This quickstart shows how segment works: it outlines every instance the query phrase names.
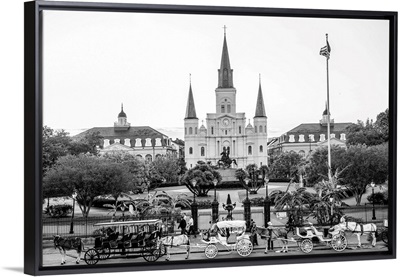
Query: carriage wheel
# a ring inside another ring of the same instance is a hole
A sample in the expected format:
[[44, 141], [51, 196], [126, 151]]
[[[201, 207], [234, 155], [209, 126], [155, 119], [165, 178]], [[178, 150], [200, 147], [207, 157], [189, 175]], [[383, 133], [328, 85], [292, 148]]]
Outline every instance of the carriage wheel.
[[305, 253], [310, 253], [312, 251], [313, 247], [313, 243], [311, 239], [305, 238], [307, 239], [303, 239], [300, 244], [300, 249]]
[[338, 252], [341, 252], [346, 249], [348, 243], [347, 242], [347, 238], [343, 235], [339, 234], [334, 236], [333, 237], [330, 243], [333, 249]]
[[205, 249], [205, 254], [207, 258], [212, 259], [216, 257], [218, 253], [218, 249], [216, 245], [212, 244], [209, 244]]
[[242, 239], [238, 241], [236, 245], [236, 249], [239, 255], [243, 257], [247, 257], [248, 256], [252, 253], [253, 247], [253, 245], [250, 240], [246, 239]]
[[153, 247], [146, 247], [146, 246], [142, 248], [142, 255], [144, 259], [148, 262], [155, 262], [160, 256], [160, 251]]
[[85, 259], [86, 264], [90, 265], [94, 265], [98, 263], [99, 259], [100, 259], [98, 251], [96, 249], [92, 248], [87, 251], [84, 256], [84, 261]]
[[110, 256], [111, 252], [109, 248], [103, 248], [98, 250], [99, 259], [102, 260], [108, 259]]

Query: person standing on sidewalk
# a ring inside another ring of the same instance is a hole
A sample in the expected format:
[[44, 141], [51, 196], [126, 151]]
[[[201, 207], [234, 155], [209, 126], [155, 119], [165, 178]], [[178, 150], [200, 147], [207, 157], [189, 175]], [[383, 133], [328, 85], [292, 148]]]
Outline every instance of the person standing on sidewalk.
[[196, 238], [196, 233], [194, 229], [194, 223], [192, 215], [191, 217], [190, 215], [189, 220], [187, 224], [189, 228], [188, 229], [188, 235], [189, 237], [192, 233], [194, 234], [194, 238]]
[[264, 253], [267, 254], [268, 252], [268, 250], [273, 250], [273, 240], [274, 242], [276, 235], [275, 237], [274, 228], [272, 222], [268, 222], [267, 225], [267, 235], [268, 235], [266, 248]]
[[181, 229], [181, 234], [186, 234], [186, 227], [187, 223], [185, 219], [185, 217], [182, 217], [179, 224], [178, 229]]

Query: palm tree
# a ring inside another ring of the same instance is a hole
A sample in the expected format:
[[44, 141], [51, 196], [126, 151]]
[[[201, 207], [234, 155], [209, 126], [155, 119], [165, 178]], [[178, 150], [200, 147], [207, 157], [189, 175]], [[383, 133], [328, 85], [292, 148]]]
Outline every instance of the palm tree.
[[334, 218], [338, 219], [341, 217], [342, 213], [340, 209], [341, 206], [348, 206], [341, 200], [345, 197], [348, 197], [347, 193], [338, 185], [340, 180], [339, 178], [341, 171], [336, 170], [330, 181], [323, 180], [317, 183], [314, 187], [315, 193], [310, 201], [310, 205], [311, 215], [316, 219], [318, 223], [322, 225], [333, 224]]
[[285, 191], [275, 190], [270, 193], [270, 198], [274, 200], [276, 210], [286, 210], [289, 214], [293, 214], [295, 218], [297, 218], [298, 224], [301, 224], [303, 220], [302, 208], [306, 205], [308, 205], [310, 200], [313, 196], [305, 190], [307, 189], [303, 187], [298, 187], [293, 190], [290, 190], [290, 187], [293, 183], [293, 178], [288, 185]]

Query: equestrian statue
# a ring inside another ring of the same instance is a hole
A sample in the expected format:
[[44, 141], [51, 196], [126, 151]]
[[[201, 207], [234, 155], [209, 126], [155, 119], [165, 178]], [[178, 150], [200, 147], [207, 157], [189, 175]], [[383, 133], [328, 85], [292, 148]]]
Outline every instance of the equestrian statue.
[[221, 159], [217, 162], [219, 169], [222, 165], [223, 168], [231, 168], [231, 164], [234, 163], [237, 167], [237, 163], [235, 159], [230, 159], [229, 155], [230, 153], [230, 149], [225, 147], [223, 147], [223, 152], [219, 155], [221, 155]]

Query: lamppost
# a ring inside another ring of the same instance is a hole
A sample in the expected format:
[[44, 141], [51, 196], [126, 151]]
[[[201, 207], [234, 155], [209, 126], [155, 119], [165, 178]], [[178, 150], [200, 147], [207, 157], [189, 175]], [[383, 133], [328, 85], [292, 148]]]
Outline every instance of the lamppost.
[[266, 194], [264, 202], [264, 221], [265, 225], [263, 226], [267, 226], [267, 224], [270, 220], [270, 201], [268, 193], [268, 188], [269, 178], [266, 176], [264, 179], [266, 191]]
[[244, 218], [246, 222], [246, 225], [248, 231], [250, 227], [251, 214], [250, 205], [251, 203], [248, 197], [248, 185], [250, 181], [250, 180], [247, 176], [244, 181], [245, 181], [246, 185], [246, 198], [243, 202], [244, 210]]
[[196, 187], [197, 181], [196, 179], [192, 179], [191, 182], [193, 186], [194, 190], [193, 189], [194, 200], [191, 206], [191, 210], [193, 221], [193, 225], [195, 232], [197, 232], [198, 224], [198, 205], [196, 202]]
[[374, 192], [375, 183], [372, 181], [370, 185], [371, 185], [372, 189], [372, 197], [373, 201], [372, 202], [373, 206], [372, 213], [372, 220], [376, 220], [375, 209], [375, 204], [374, 206], [375, 201]]
[[212, 221], [213, 223], [217, 221], [218, 217], [219, 210], [219, 203], [216, 198], [216, 187], [218, 183], [218, 181], [216, 178], [213, 180], [214, 188], [214, 199], [212, 203]]
[[73, 221], [74, 217], [75, 203], [77, 194], [75, 190], [72, 195], [73, 202], [72, 213], [70, 226], [70, 230], [69, 232], [70, 234], [74, 234], [74, 229], [73, 231], [74, 225]]
[[331, 196], [329, 199], [331, 204], [330, 219], [330, 225], [333, 226], [333, 210], [334, 202], [334, 198]]

